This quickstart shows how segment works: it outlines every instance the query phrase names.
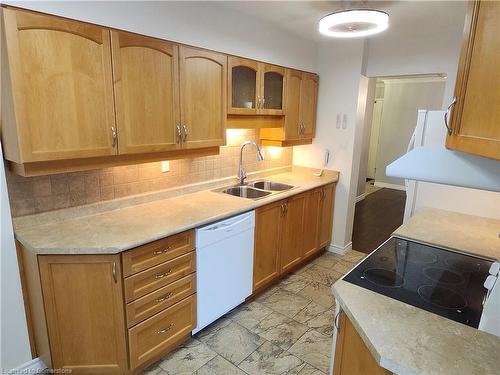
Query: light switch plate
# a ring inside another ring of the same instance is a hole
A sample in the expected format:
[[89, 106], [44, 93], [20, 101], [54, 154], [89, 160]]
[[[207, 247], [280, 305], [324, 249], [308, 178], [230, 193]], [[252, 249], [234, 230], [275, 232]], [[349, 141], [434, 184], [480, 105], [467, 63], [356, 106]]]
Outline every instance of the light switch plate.
[[347, 114], [344, 114], [342, 120], [342, 127], [343, 129], [347, 129]]
[[336, 128], [339, 129], [341, 128], [341, 115], [342, 114], [338, 113], [336, 119]]

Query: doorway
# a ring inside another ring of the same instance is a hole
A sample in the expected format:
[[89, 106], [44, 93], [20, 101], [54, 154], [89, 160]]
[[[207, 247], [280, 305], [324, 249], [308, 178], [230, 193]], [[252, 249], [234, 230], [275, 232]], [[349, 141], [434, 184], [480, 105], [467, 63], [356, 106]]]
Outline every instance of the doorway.
[[429, 75], [419, 75], [370, 78], [372, 92], [367, 95], [368, 99], [367, 108], [372, 108], [371, 114], [366, 113], [367, 118], [372, 120], [366, 123], [363, 130], [363, 140], [360, 152], [362, 156], [360, 163], [353, 230], [353, 249], [368, 253], [384, 242], [403, 221], [406, 197], [406, 180], [387, 176], [385, 172], [386, 166], [406, 153], [414, 130], [419, 109], [437, 110], [442, 108], [446, 78], [445, 74], [431, 74]]

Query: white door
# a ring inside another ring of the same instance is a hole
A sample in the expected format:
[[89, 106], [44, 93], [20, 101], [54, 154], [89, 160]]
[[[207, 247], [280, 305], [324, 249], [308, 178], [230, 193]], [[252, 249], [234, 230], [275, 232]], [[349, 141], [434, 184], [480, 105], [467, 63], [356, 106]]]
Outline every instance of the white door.
[[380, 128], [383, 106], [383, 99], [377, 99], [374, 104], [373, 113], [373, 117], [370, 138], [369, 151], [368, 162], [367, 177], [374, 179], [375, 177], [376, 166], [376, 162], [379, 140]]

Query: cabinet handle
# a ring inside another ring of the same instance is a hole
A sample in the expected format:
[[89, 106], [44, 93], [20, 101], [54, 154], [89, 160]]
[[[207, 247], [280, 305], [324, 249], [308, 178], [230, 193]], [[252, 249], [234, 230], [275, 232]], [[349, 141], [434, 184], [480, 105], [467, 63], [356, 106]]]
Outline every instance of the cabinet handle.
[[170, 246], [166, 247], [166, 248], [153, 251], [153, 256], [157, 256], [165, 253], [169, 251], [170, 250]]
[[286, 216], [288, 212], [288, 205], [286, 202], [284, 205], [285, 212], [284, 210], [284, 215]]
[[180, 144], [182, 140], [182, 133], [181, 126], [179, 125], [176, 126], [177, 132], [177, 141], [176, 143]]
[[322, 201], [323, 201], [326, 195], [324, 190], [321, 190], [320, 199]]
[[112, 276], [115, 283], [117, 283], [116, 267], [116, 262], [113, 262], [112, 269]]
[[335, 328], [337, 329], [337, 333], [340, 333], [340, 328], [338, 320], [340, 316], [340, 315], [342, 312], [342, 310], [338, 310], [340, 311], [336, 314], [334, 322]]
[[261, 108], [264, 109], [265, 105], [265, 97], [264, 96], [260, 97], [262, 98], [261, 104]]
[[447, 108], [447, 109], [444, 116], [444, 120], [447, 131], [449, 135], [451, 135], [453, 131], [451, 127], [450, 127], [448, 123], [448, 119], [451, 113], [452, 107], [456, 104], [457, 100], [457, 97], [453, 97], [453, 99], [452, 101]]
[[284, 204], [281, 204], [280, 209], [281, 209], [281, 213], [280, 216], [284, 216], [284, 212], [285, 208], [284, 209]]
[[169, 292], [169, 293], [161, 297], [156, 299], [155, 301], [156, 303], [160, 303], [166, 300], [167, 300], [172, 297], [173, 293], [174, 292]]
[[186, 141], [188, 135], [188, 131], [186, 125], [184, 125], [182, 126], [183, 132], [183, 142], [187, 142]]
[[117, 139], [117, 132], [115, 127], [113, 126], [111, 127], [112, 141], [112, 146], [113, 148], [116, 147]]
[[157, 274], [153, 277], [156, 279], [162, 279], [164, 277], [169, 275], [172, 271], [172, 269], [168, 269], [170, 270], [160, 273]]
[[169, 331], [174, 327], [174, 323], [170, 323], [168, 327], [161, 329], [158, 331], [157, 330], [157, 334], [163, 334]]

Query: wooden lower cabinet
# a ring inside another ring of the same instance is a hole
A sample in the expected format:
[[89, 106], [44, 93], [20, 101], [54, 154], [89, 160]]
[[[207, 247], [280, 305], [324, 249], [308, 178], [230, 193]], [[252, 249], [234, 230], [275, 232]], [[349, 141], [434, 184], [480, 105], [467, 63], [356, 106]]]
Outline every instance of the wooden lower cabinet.
[[[178, 235], [133, 249], [121, 254], [77, 255], [35, 255], [18, 244], [24, 269], [23, 278], [26, 294], [36, 353], [50, 368], [71, 370], [72, 374], [129, 374], [138, 372], [190, 337], [191, 331], [196, 325], [196, 287], [194, 231], [188, 231]], [[127, 265], [127, 273], [122, 272], [122, 263]]]
[[335, 188], [335, 184], [327, 185], [320, 190], [320, 206], [319, 223], [318, 244], [318, 248], [322, 248], [327, 246], [331, 243], [332, 237], [333, 218], [334, 200]]
[[314, 255], [330, 243], [333, 219], [333, 206], [335, 183], [309, 191], [305, 192], [256, 209], [256, 218], [254, 256], [253, 293], [258, 292], [276, 280], [281, 275], [287, 273], [304, 260]]
[[334, 362], [333, 375], [391, 375], [391, 372], [379, 366], [359, 335], [353, 325], [344, 313], [341, 311], [339, 328], [337, 334], [335, 349], [335, 357]]
[[283, 202], [279, 201], [256, 209], [255, 243], [254, 248], [253, 286], [254, 291], [263, 287], [279, 276], [279, 254], [281, 234], [283, 209]]

